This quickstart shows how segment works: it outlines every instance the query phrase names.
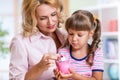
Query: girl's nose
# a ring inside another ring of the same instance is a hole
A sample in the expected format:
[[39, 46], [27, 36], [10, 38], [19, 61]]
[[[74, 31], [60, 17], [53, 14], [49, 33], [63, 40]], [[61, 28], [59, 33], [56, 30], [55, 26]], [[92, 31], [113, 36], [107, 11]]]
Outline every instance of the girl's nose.
[[77, 35], [73, 35], [73, 39], [74, 41], [77, 40]]

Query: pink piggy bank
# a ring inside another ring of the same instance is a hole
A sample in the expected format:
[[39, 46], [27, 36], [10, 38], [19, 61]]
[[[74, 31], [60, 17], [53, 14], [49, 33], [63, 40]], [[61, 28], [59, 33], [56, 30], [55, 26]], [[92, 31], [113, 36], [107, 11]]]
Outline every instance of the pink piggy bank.
[[69, 61], [65, 59], [66, 58], [62, 56], [59, 60], [56, 61], [57, 66], [58, 70], [65, 74], [69, 74], [70, 73], [69, 70], [70, 66]]

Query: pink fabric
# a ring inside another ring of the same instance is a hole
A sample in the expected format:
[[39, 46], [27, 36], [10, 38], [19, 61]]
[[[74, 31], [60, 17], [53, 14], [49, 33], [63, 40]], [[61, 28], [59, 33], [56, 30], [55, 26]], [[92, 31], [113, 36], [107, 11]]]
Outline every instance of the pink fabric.
[[84, 57], [80, 59], [78, 59], [71, 57], [69, 48], [61, 48], [63, 49], [59, 49], [58, 52], [62, 55], [68, 59], [71, 65], [71, 68], [76, 72], [81, 75], [89, 77], [92, 76], [92, 72], [95, 71], [102, 71], [102, 73], [104, 69], [103, 58], [103, 53], [101, 49], [99, 48], [96, 50], [94, 58], [94, 62], [93, 66], [90, 67], [86, 62], [86, 60], [87, 56]]
[[[37, 33], [31, 37], [23, 38], [21, 34], [20, 34], [13, 38], [13, 40], [11, 42], [10, 49], [11, 53], [10, 66], [9, 65], [10, 72], [9, 70], [10, 76], [9, 74], [10, 79], [15, 80], [24, 80], [25, 75], [27, 71], [40, 61], [43, 55], [43, 54], [53, 52], [57, 52], [56, 50], [56, 46], [54, 40], [50, 37], [46, 36], [39, 32]], [[44, 72], [42, 76], [41, 75], [39, 80], [52, 80], [52, 77], [54, 77], [53, 70], [56, 66], [54, 64], [50, 69]], [[57, 29], [56, 33], [59, 38], [62, 44], [64, 44], [65, 39], [64, 36], [62, 36], [60, 32]]]
[[59, 61], [61, 62], [56, 62], [58, 70], [65, 74], [69, 74], [70, 73], [69, 70], [70, 66], [69, 61]]

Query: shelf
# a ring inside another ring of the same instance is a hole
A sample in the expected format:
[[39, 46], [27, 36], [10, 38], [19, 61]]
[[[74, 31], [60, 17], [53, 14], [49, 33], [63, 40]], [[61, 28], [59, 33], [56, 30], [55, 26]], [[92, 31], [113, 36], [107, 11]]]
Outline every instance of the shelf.
[[102, 32], [102, 37], [112, 37], [112, 38], [116, 37], [117, 38], [119, 34], [117, 33], [119, 32]]
[[118, 59], [104, 59], [104, 63], [120, 63]]
[[111, 8], [115, 7], [119, 5], [118, 3], [111, 3], [109, 4], [105, 5], [107, 4], [99, 4], [96, 6], [83, 7], [82, 9], [82, 7], [79, 9], [91, 10], [89, 11], [96, 10], [107, 8]]
[[[102, 30], [102, 34], [101, 38], [103, 42], [103, 46], [102, 47], [105, 55], [103, 56], [105, 56], [103, 62], [104, 60], [105, 70], [106, 71], [104, 71], [106, 75], [104, 77], [105, 80], [111, 80], [108, 78], [112, 77], [110, 75], [106, 76], [110, 70], [109, 69], [109, 65], [113, 64], [117, 64], [118, 66], [118, 72], [115, 73], [119, 75], [117, 76], [120, 76], [119, 72], [120, 70], [120, 49], [119, 51], [120, 45], [120, 30], [119, 32], [120, 26], [120, 5], [119, 7], [118, 3], [112, 3], [110, 4], [105, 5], [107, 4], [105, 4], [101, 5], [103, 4], [96, 6], [98, 7], [94, 6], [96, 8], [91, 8], [94, 10], [90, 10], [96, 15], [97, 13], [98, 18], [101, 22]], [[119, 79], [120, 79], [120, 77], [116, 77]], [[108, 64], [108, 68], [107, 66]]]

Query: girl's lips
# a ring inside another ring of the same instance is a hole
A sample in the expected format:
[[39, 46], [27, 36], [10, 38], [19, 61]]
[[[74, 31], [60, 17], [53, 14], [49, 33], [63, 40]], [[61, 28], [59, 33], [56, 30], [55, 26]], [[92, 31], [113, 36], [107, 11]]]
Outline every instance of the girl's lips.
[[76, 43], [72, 43], [73, 46], [77, 46], [79, 44]]
[[77, 43], [72, 43], [73, 45], [77, 45]]

